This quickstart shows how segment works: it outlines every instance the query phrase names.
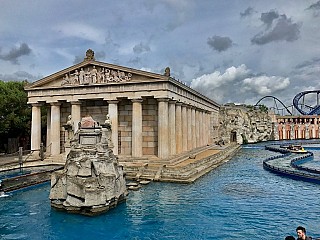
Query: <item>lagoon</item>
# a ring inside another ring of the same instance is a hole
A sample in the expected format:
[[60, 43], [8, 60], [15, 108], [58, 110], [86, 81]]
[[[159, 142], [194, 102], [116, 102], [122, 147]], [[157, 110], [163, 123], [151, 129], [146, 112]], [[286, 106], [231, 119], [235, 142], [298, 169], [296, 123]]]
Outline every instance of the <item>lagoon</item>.
[[[287, 235], [295, 235], [295, 228], [299, 225], [305, 226], [308, 234], [314, 237], [320, 237], [320, 197], [320, 185], [279, 176], [263, 169], [262, 163], [264, 159], [275, 154], [264, 149], [265, 142], [260, 144], [247, 145], [243, 148], [228, 162], [199, 179], [194, 184], [181, 184], [153, 182], [143, 187], [138, 191], [130, 192], [127, 201], [103, 215], [91, 217], [65, 213], [51, 209], [49, 198], [50, 184], [48, 183], [10, 193], [8, 197], [0, 198], [0, 239], [48, 239], [52, 240], [81, 239], [170, 239], [259, 239], [263, 240], [282, 239]], [[320, 150], [311, 150], [316, 152], [315, 156], [320, 156]], [[320, 163], [312, 165], [320, 167]]]

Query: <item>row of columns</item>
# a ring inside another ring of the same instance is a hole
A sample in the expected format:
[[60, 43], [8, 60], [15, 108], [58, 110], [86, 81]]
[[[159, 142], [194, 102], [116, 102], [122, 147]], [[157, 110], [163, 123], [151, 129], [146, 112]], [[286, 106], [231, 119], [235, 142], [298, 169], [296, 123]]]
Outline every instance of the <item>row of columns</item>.
[[193, 106], [172, 100], [166, 99], [158, 99], [158, 154], [159, 158], [163, 158], [191, 150], [209, 144], [210, 134], [210, 116], [209, 112], [197, 108]]
[[[158, 99], [158, 158], [166, 158], [172, 155], [179, 154], [208, 144], [210, 137], [209, 129], [210, 123], [210, 112], [179, 102], [165, 98]], [[61, 120], [60, 109], [61, 103], [51, 103], [47, 113], [47, 151], [50, 151], [51, 155], [56, 155], [60, 154], [60, 136]], [[143, 99], [132, 99], [132, 157], [139, 157], [143, 156], [142, 145], [143, 140], [142, 135], [142, 105]], [[41, 141], [41, 104], [32, 104], [31, 149], [32, 150], [39, 150]], [[114, 144], [114, 153], [118, 155], [118, 100], [108, 101], [108, 111], [112, 125], [112, 141]], [[71, 114], [74, 125], [74, 131], [78, 131], [78, 124], [81, 120], [81, 102], [71, 102]]]
[[302, 124], [297, 124], [291, 123], [293, 124], [282, 124], [276, 125], [275, 133], [276, 133], [275, 139], [278, 140], [301, 139], [320, 138], [320, 126], [317, 124], [310, 124], [306, 125]]

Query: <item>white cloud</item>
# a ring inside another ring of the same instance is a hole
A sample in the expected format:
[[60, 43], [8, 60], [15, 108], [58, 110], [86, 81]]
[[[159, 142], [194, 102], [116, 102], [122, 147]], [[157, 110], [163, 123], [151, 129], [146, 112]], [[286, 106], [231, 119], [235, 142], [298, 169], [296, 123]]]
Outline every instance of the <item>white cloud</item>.
[[205, 74], [195, 79], [193, 79], [190, 86], [193, 88], [197, 89], [205, 87], [214, 88], [222, 86], [234, 81], [238, 79], [248, 75], [250, 71], [247, 68], [244, 64], [243, 64], [238, 67], [233, 66], [227, 69], [226, 70], [222, 75], [220, 71], [216, 71], [210, 74]]
[[224, 73], [217, 71], [210, 74], [206, 74], [192, 80], [191, 87], [197, 90], [207, 96], [221, 103], [230, 102], [246, 102], [250, 99], [251, 102], [254, 95], [258, 99], [266, 95], [272, 95], [287, 89], [290, 83], [289, 78], [277, 76], [258, 75], [252, 73], [252, 70], [248, 69], [245, 64], [239, 65], [241, 66], [227, 68]]
[[290, 82], [289, 78], [287, 78], [276, 76], [259, 76], [257, 77], [247, 78], [242, 81], [242, 92], [252, 91], [262, 96], [265, 95], [271, 95], [279, 91], [284, 90], [289, 86]]

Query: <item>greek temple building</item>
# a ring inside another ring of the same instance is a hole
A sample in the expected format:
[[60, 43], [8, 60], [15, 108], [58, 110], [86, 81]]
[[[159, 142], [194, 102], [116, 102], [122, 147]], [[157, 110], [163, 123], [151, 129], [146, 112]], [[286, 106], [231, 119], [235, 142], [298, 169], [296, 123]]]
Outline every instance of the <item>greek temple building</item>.
[[[47, 121], [45, 142], [47, 156], [62, 156], [66, 151], [66, 142], [67, 134], [64, 126], [71, 121], [73, 126], [72, 131], [76, 132], [79, 127], [79, 123], [83, 117], [91, 116], [98, 124], [105, 123], [107, 114], [111, 121], [112, 131], [113, 153], [121, 158], [130, 160], [135, 159], [165, 159], [209, 146], [218, 139], [218, 119], [220, 105], [179, 81], [170, 76], [170, 69], [166, 68], [164, 75], [101, 62], [95, 60], [93, 51], [89, 49], [86, 53], [84, 61], [36, 81], [26, 87], [28, 95], [28, 103], [32, 105], [31, 142], [31, 150], [39, 150], [45, 134], [41, 134], [41, 118], [46, 117]], [[47, 108], [46, 116], [41, 115], [43, 107]]]

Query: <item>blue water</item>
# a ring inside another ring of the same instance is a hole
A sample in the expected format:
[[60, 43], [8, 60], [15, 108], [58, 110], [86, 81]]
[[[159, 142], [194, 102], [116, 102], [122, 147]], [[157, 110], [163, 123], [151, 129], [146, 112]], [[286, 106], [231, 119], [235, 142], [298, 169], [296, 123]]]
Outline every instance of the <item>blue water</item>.
[[320, 237], [320, 185], [291, 179], [279, 176], [263, 169], [262, 161], [272, 153], [254, 145], [254, 148], [244, 148], [227, 163], [209, 173], [192, 184], [178, 184], [153, 182], [138, 191], [130, 192], [127, 201], [105, 214], [95, 217], [89, 217], [61, 212], [51, 209], [48, 197], [51, 185], [46, 184], [24, 190], [11, 193], [9, 197], [0, 198], [0, 239], [48, 239], [52, 240], [75, 239], [131, 239], [135, 240], [146, 239], [247, 239], [276, 240], [283, 239], [287, 235], [295, 235], [295, 228], [299, 225], [305, 226], [309, 235], [316, 237]]

